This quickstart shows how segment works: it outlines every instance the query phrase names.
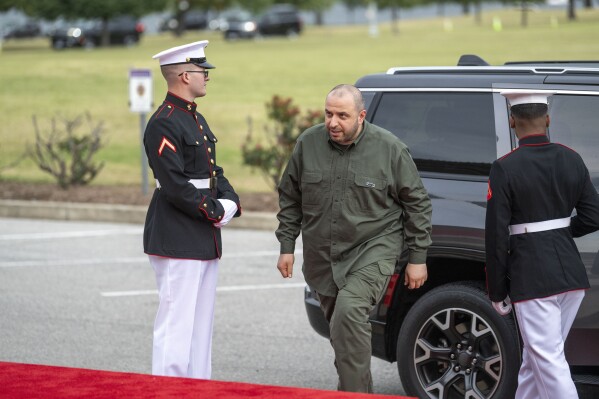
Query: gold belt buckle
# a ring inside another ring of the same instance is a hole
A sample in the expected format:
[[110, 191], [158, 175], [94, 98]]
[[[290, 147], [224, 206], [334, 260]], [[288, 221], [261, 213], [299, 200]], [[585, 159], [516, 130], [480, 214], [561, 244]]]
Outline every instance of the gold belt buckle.
[[217, 177], [215, 176], [210, 178], [210, 189], [216, 189], [217, 187]]

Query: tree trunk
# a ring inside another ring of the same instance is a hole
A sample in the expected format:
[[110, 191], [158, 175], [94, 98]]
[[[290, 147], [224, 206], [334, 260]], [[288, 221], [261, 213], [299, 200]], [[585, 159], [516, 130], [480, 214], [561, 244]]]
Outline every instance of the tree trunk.
[[446, 1], [442, 0], [438, 3], [437, 4], [437, 16], [444, 17], [445, 15], [445, 2]]
[[320, 10], [316, 11], [315, 12], [315, 23], [317, 26], [321, 26], [324, 25], [324, 19], [323, 12]]
[[568, 15], [568, 20], [574, 20], [576, 19], [575, 4], [575, 0], [569, 0], [568, 5], [568, 12], [567, 17]]
[[593, 0], [584, 0], [584, 7], [587, 9], [593, 9], [594, 7]]
[[391, 30], [393, 35], [399, 35], [399, 14], [400, 10], [398, 6], [393, 5], [392, 7], [391, 5]]
[[175, 29], [173, 33], [174, 33], [175, 36], [179, 37], [183, 35], [185, 26], [184, 22], [185, 18], [185, 11], [178, 9], [176, 13], [176, 18], [177, 24]]
[[528, 23], [528, 11], [529, 11], [528, 7], [528, 3], [525, 1], [524, 0], [521, 4], [521, 26], [523, 27], [527, 27]]
[[352, 25], [356, 24], [356, 14], [355, 7], [348, 7], [347, 16], [348, 14], [348, 24]]
[[108, 19], [109, 18], [106, 17], [102, 18], [102, 25], [101, 40], [101, 44], [104, 48], [105, 47], [110, 45], [110, 33], [108, 27]]
[[482, 26], [482, 5], [481, 0], [476, 0], [474, 4], [475, 23], [480, 26], [481, 24]]
[[470, 13], [470, 4], [466, 2], [462, 3], [462, 11], [464, 15], [469, 15]]
[[185, 30], [185, 17], [186, 13], [189, 9], [189, 2], [186, 0], [177, 0], [176, 15], [177, 25], [174, 31], [175, 36], [179, 37], [182, 36]]

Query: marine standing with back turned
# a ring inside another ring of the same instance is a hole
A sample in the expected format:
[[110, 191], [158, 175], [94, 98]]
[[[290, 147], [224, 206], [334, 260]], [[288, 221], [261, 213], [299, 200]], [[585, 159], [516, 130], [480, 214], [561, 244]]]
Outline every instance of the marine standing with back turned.
[[[510, 126], [514, 129], [519, 142], [518, 148], [493, 163], [490, 173], [487, 197], [486, 228], [486, 265], [488, 292], [494, 308], [502, 316], [510, 312], [513, 303], [523, 343], [522, 363], [518, 378], [517, 399], [569, 399], [578, 397], [564, 353], [564, 344], [589, 284], [585, 268], [573, 239], [599, 230], [599, 198], [582, 158], [573, 150], [557, 143], [551, 143], [547, 134], [549, 124], [547, 92], [523, 91], [514, 90], [501, 92], [510, 102]], [[574, 208], [578, 213], [571, 217]]]

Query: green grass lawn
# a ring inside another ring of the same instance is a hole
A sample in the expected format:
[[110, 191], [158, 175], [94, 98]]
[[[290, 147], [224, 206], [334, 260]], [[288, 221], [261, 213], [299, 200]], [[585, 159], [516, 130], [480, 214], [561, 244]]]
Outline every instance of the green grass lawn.
[[[140, 137], [139, 116], [128, 110], [128, 72], [130, 68], [150, 68], [153, 74], [155, 106], [160, 104], [167, 88], [151, 55], [170, 47], [203, 39], [211, 40], [205, 53], [217, 69], [211, 72], [207, 96], [196, 101], [219, 140], [218, 161], [238, 191], [245, 192], [270, 190], [263, 177], [241, 164], [240, 146], [248, 130], [248, 118], [252, 118], [254, 135], [259, 136], [266, 121], [264, 104], [275, 94], [290, 97], [304, 110], [322, 107], [327, 90], [340, 83], [353, 83], [364, 74], [382, 72], [394, 66], [455, 65], [461, 54], [477, 54], [492, 64], [501, 64], [508, 60], [599, 59], [599, 10], [579, 10], [577, 22], [567, 22], [565, 10], [529, 13], [529, 27], [520, 27], [520, 11], [508, 8], [483, 14], [481, 24], [476, 24], [473, 16], [422, 20], [400, 21], [398, 35], [391, 34], [390, 25], [381, 25], [378, 38], [369, 38], [367, 26], [308, 27], [303, 35], [296, 39], [277, 38], [249, 41], [225, 42], [220, 34], [212, 32], [187, 33], [182, 39], [169, 35], [145, 36], [139, 46], [131, 48], [117, 47], [88, 50], [74, 49], [53, 51], [47, 39], [5, 42], [0, 53], [0, 102], [2, 117], [0, 127], [0, 168], [22, 157], [27, 144], [33, 143], [34, 132], [31, 116], [36, 115], [40, 125], [48, 127], [53, 116], [73, 117], [88, 110], [95, 121], [105, 121], [108, 144], [97, 157], [107, 164], [93, 184], [141, 185]], [[53, 181], [50, 176], [42, 172], [27, 158], [16, 167], [2, 170], [1, 179], [22, 181]], [[493, 18], [501, 18], [502, 30], [493, 30]]]

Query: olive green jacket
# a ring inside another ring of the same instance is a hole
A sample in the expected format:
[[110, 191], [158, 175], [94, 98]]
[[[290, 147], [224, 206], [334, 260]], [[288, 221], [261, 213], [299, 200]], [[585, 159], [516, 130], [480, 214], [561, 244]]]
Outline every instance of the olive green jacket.
[[351, 272], [378, 261], [382, 274], [390, 275], [405, 245], [408, 249], [410, 263], [425, 263], [430, 242], [432, 206], [407, 147], [390, 132], [364, 121], [364, 128], [354, 143], [344, 149], [330, 140], [325, 124], [310, 127], [300, 136], [278, 187], [280, 210], [278, 214], [279, 226], [276, 232], [282, 254], [295, 252], [295, 242], [301, 231], [303, 243], [303, 273], [308, 284], [320, 294], [334, 296], [345, 283], [346, 276]]

